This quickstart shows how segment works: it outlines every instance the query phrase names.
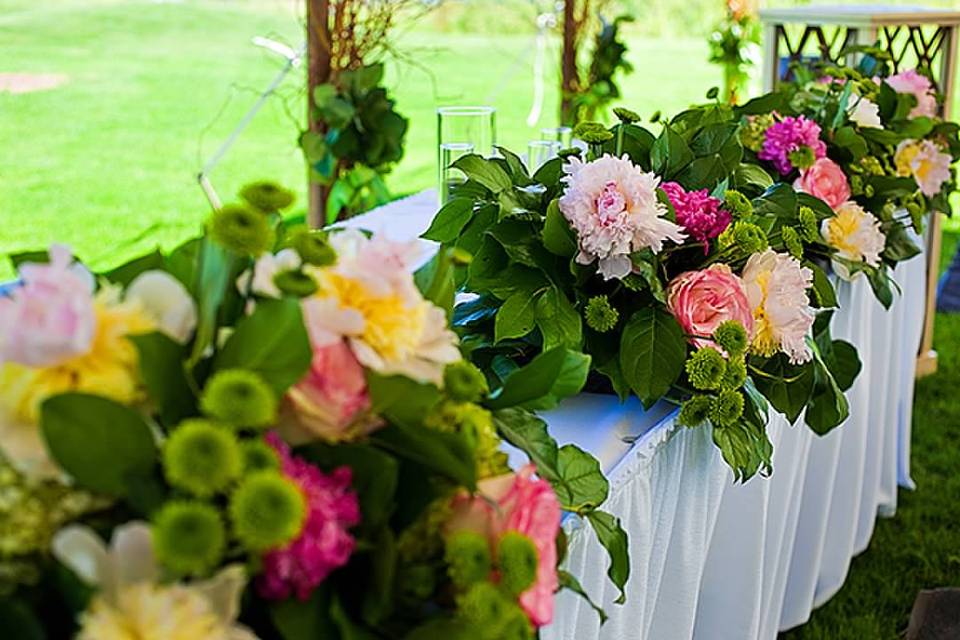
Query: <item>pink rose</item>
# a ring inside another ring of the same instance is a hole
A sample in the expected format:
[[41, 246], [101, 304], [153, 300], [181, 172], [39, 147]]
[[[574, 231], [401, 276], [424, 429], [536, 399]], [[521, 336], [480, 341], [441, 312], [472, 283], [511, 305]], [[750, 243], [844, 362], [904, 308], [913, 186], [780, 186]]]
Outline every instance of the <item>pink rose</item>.
[[520, 595], [520, 604], [533, 625], [540, 627], [552, 622], [554, 609], [554, 594], [558, 587], [556, 539], [560, 529], [561, 509], [556, 495], [548, 482], [534, 477], [535, 467], [531, 463], [515, 474], [508, 474], [480, 481], [478, 485], [478, 495], [459, 494], [453, 501], [453, 514], [448, 524], [448, 531], [471, 530], [488, 537], [493, 548], [505, 532], [515, 531], [527, 536], [534, 544], [538, 553], [538, 568], [535, 583]]
[[380, 423], [368, 419], [357, 421], [371, 406], [363, 369], [346, 342], [341, 339], [327, 344], [314, 345], [311, 367], [307, 374], [289, 390], [287, 396], [296, 414], [300, 426], [304, 428], [310, 436], [333, 442], [349, 439], [359, 434], [371, 431]]
[[725, 264], [715, 264], [703, 270], [682, 273], [671, 281], [668, 288], [668, 308], [687, 334], [701, 337], [691, 338], [692, 343], [699, 347], [707, 346], [716, 347], [715, 343], [708, 339], [722, 322], [732, 320], [741, 323], [749, 336], [753, 333], [753, 314], [741, 279]]
[[13, 290], [8, 298], [0, 296], [0, 362], [15, 362], [34, 367], [54, 365], [89, 351], [96, 328], [96, 320], [93, 300], [94, 282], [92, 275], [79, 264], [74, 263], [70, 250], [62, 245], [51, 245], [49, 252], [50, 263], [46, 264], [25, 263], [19, 269], [21, 285]]
[[794, 183], [794, 189], [807, 193], [824, 201], [834, 210], [838, 209], [843, 203], [850, 199], [851, 193], [848, 181], [841, 167], [828, 158], [819, 158], [811, 167], [802, 171], [800, 176]]
[[919, 73], [914, 69], [909, 69], [886, 78], [886, 83], [898, 93], [913, 94], [917, 100], [917, 104], [909, 114], [910, 119], [922, 116], [931, 117], [936, 116], [937, 108], [937, 101], [930, 79]]

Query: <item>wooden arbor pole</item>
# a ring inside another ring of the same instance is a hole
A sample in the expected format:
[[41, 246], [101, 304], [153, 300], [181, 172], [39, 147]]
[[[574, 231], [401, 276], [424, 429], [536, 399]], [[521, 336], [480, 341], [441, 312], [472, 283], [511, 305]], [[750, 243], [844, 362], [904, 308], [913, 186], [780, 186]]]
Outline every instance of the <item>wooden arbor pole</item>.
[[563, 28], [563, 40], [561, 66], [561, 91], [560, 124], [572, 126], [577, 123], [571, 121], [576, 117], [572, 112], [573, 97], [578, 87], [577, 50], [577, 45], [579, 25], [576, 15], [577, 0], [565, 0], [564, 5]]
[[[329, 22], [330, 0], [307, 0], [308, 75], [307, 80], [307, 120], [310, 131], [323, 134], [322, 124], [314, 116], [314, 102], [313, 98], [314, 88], [329, 81], [331, 74], [331, 46]], [[317, 228], [323, 226], [325, 219], [325, 204], [329, 188], [311, 179], [309, 166], [307, 172], [308, 194], [308, 204], [307, 221], [310, 227]]]

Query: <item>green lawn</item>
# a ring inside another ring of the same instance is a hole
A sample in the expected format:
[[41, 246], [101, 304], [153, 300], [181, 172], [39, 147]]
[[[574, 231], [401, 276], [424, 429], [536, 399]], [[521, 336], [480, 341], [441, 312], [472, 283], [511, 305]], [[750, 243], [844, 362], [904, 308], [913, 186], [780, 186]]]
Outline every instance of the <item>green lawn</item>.
[[[193, 176], [281, 65], [278, 58], [249, 44], [252, 37], [265, 34], [298, 46], [301, 31], [293, 0], [273, 3], [213, 0], [191, 0], [181, 3], [140, 0], [0, 0], [0, 72], [65, 74], [67, 82], [57, 89], [18, 95], [0, 93], [0, 254], [64, 240], [95, 267], [104, 267], [146, 248], [158, 238], [167, 247], [196, 232], [208, 208]], [[918, 383], [913, 466], [918, 492], [901, 492], [897, 518], [879, 522], [870, 550], [855, 560], [846, 587], [804, 627], [785, 636], [790, 640], [894, 639], [904, 629], [914, 595], [919, 588], [960, 583], [960, 480], [956, 442], [960, 439], [960, 406], [953, 397], [960, 383], [960, 315], [936, 318], [941, 372]], [[535, 128], [524, 124], [532, 96], [530, 35], [477, 36], [414, 31], [397, 42], [404, 59], [390, 63], [388, 80], [402, 112], [411, 119], [407, 155], [389, 180], [398, 195], [433, 185], [435, 168], [435, 108], [442, 104], [491, 103], [497, 106], [499, 142], [522, 151], [541, 126], [552, 126], [556, 109], [555, 68], [548, 66], [545, 114]], [[297, 74], [273, 98], [212, 178], [225, 197], [249, 180], [268, 177], [303, 191], [303, 167], [296, 141], [304, 100], [301, 75]], [[699, 98], [717, 79], [716, 71], [704, 62], [707, 50], [701, 38], [663, 40], [631, 39], [629, 56], [637, 71], [624, 82], [625, 102], [646, 117], [656, 110], [672, 113]], [[949, 236], [943, 260], [951, 255], [958, 236]], [[11, 273], [0, 260], [0, 282]], [[555, 61], [557, 43], [552, 41], [548, 60]]]
[[[138, 239], [148, 228], [166, 247], [196, 232], [207, 205], [194, 179], [203, 159], [214, 151], [282, 64], [278, 57], [250, 44], [255, 35], [268, 35], [298, 47], [302, 34], [295, 2], [225, 2], [221, 0], [190, 0], [180, 3], [139, 0], [59, 0], [45, 4], [28, 0], [0, 0], [0, 72], [65, 74], [68, 81], [58, 89], [15, 95], [0, 92], [0, 253], [43, 246], [53, 240], [66, 241], [97, 268], [145, 249], [148, 241]], [[435, 108], [445, 104], [493, 103], [498, 109], [498, 141], [521, 151], [543, 126], [556, 126], [556, 69], [548, 66], [546, 103], [539, 124], [531, 129], [525, 123], [532, 97], [532, 36], [507, 34], [494, 36], [409, 32], [397, 39], [401, 58], [389, 64], [388, 82], [402, 112], [411, 119], [406, 155], [388, 181], [396, 194], [432, 186], [435, 179]], [[214, 175], [214, 185], [227, 198], [247, 181], [268, 177], [304, 191], [302, 160], [296, 144], [304, 98], [302, 72], [295, 73], [259, 115]], [[715, 70], [705, 63], [706, 48], [702, 40], [638, 41], [631, 42], [630, 57], [637, 69], [624, 86], [627, 102], [646, 116], [656, 110], [675, 111], [697, 99], [715, 80]], [[556, 60], [558, 43], [552, 41], [549, 61]], [[3, 264], [0, 277], [10, 274]]]

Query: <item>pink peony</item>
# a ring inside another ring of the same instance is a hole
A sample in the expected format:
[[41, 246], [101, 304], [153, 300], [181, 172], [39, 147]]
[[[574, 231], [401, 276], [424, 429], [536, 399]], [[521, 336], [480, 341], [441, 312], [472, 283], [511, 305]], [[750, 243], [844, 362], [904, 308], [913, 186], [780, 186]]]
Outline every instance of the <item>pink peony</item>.
[[732, 219], [729, 212], [721, 208], [722, 201], [717, 198], [710, 196], [707, 190], [686, 191], [682, 186], [675, 182], [661, 183], [661, 188], [667, 195], [676, 212], [677, 221], [686, 229], [693, 238], [704, 243], [704, 254], [709, 252], [709, 239], [716, 238], [728, 227]]
[[731, 319], [743, 325], [749, 336], [753, 332], [753, 316], [742, 281], [726, 264], [715, 264], [703, 270], [682, 273], [671, 281], [668, 288], [668, 308], [688, 335], [697, 336], [690, 341], [698, 347], [708, 346], [717, 347], [709, 338], [720, 324]]
[[581, 264], [590, 264], [597, 260], [600, 274], [606, 279], [626, 277], [632, 270], [630, 253], [649, 247], [656, 254], [668, 239], [679, 244], [685, 239], [681, 227], [663, 217], [667, 209], [657, 199], [658, 177], [651, 173], [644, 172], [626, 157], [620, 158], [605, 155], [587, 164], [572, 155], [564, 166], [566, 189], [559, 201], [559, 208], [577, 234], [580, 251], [575, 260]]
[[[334, 337], [331, 342], [324, 332], [322, 337], [310, 330], [313, 355], [310, 369], [304, 377], [288, 391], [287, 396], [294, 410], [300, 427], [307, 432], [305, 440], [318, 437], [331, 442], [341, 441], [369, 431], [380, 424], [370, 419], [359, 420], [371, 406], [363, 368], [345, 340]], [[309, 307], [305, 307], [305, 317], [309, 331], [312, 326]]]
[[70, 250], [62, 245], [52, 245], [49, 250], [50, 263], [46, 264], [28, 263], [21, 265], [19, 272], [21, 285], [13, 290], [8, 298], [0, 297], [0, 363], [13, 362], [33, 367], [39, 367], [55, 365], [90, 350], [96, 327], [96, 320], [93, 296], [95, 286], [92, 275], [82, 266], [74, 262]]
[[826, 154], [826, 144], [819, 138], [821, 130], [817, 123], [802, 116], [794, 117], [788, 116], [768, 128], [765, 133], [764, 141], [758, 155], [758, 159], [771, 161], [779, 172], [785, 175], [789, 173], [795, 168], [790, 159], [790, 154], [804, 147], [812, 149], [815, 158], [823, 158]]
[[826, 202], [832, 209], [836, 210], [844, 203], [850, 199], [851, 193], [847, 178], [840, 166], [828, 158], [823, 157], [817, 160], [814, 165], [802, 171], [800, 176], [794, 183], [794, 188], [814, 196]]
[[909, 114], [909, 118], [924, 117], [935, 117], [937, 113], [937, 99], [930, 79], [913, 69], [908, 69], [885, 79], [886, 83], [898, 93], [913, 94], [917, 100], [917, 104]]
[[558, 587], [556, 539], [560, 529], [561, 509], [556, 495], [548, 482], [534, 477], [535, 469], [533, 464], [524, 466], [517, 474], [508, 474], [480, 481], [476, 497], [460, 493], [452, 503], [453, 514], [448, 524], [449, 531], [472, 530], [486, 535], [494, 548], [504, 533], [511, 531], [519, 532], [532, 540], [538, 552], [538, 571], [534, 584], [520, 595], [520, 604], [533, 624], [538, 627], [548, 624], [553, 620], [554, 594]]
[[349, 467], [340, 467], [327, 474], [304, 460], [291, 454], [288, 446], [273, 432], [265, 438], [281, 458], [281, 472], [298, 485], [305, 496], [307, 507], [307, 515], [301, 534], [284, 548], [268, 552], [263, 558], [263, 571], [258, 581], [258, 590], [261, 596], [270, 600], [282, 600], [294, 595], [301, 600], [307, 600], [315, 588], [322, 583], [331, 572], [347, 563], [355, 547], [355, 540], [348, 530], [361, 522], [358, 498], [351, 485], [353, 473]]

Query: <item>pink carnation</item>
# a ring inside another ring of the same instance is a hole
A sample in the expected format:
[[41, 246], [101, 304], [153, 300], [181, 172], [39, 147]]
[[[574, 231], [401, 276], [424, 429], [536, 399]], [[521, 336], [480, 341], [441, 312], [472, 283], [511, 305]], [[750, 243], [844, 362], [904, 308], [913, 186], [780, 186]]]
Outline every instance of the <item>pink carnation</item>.
[[453, 501], [453, 514], [448, 524], [449, 531], [468, 530], [476, 531], [487, 537], [494, 548], [505, 532], [515, 531], [527, 536], [534, 544], [538, 553], [538, 568], [535, 583], [520, 595], [520, 604], [533, 625], [539, 627], [551, 623], [554, 611], [554, 595], [558, 587], [556, 539], [560, 528], [561, 508], [553, 489], [547, 481], [534, 477], [535, 465], [526, 465], [518, 473], [489, 478], [478, 483], [478, 495], [459, 494]]
[[715, 343], [709, 338], [720, 324], [729, 320], [737, 321], [744, 327], [748, 335], [752, 334], [754, 321], [752, 312], [742, 280], [725, 264], [715, 264], [703, 270], [682, 273], [671, 281], [668, 288], [668, 307], [686, 334], [694, 336], [706, 336], [690, 339], [697, 347], [710, 346], [716, 348]]
[[789, 173], [795, 168], [790, 160], [789, 155], [804, 146], [812, 149], [816, 158], [823, 158], [826, 154], [826, 144], [819, 138], [821, 130], [817, 123], [802, 116], [795, 117], [789, 116], [771, 126], [766, 130], [763, 144], [757, 156], [762, 160], [771, 161], [779, 172], [785, 175]]
[[661, 183], [661, 188], [667, 195], [676, 213], [676, 219], [689, 233], [695, 239], [704, 243], [704, 253], [709, 252], [709, 239], [716, 238], [728, 227], [731, 221], [731, 216], [729, 212], [721, 208], [722, 201], [717, 198], [710, 196], [707, 190], [686, 191], [682, 186], [675, 182]]
[[89, 351], [96, 328], [96, 320], [93, 300], [94, 282], [92, 275], [81, 265], [74, 263], [70, 250], [62, 245], [52, 245], [49, 250], [49, 264], [28, 263], [21, 265], [19, 272], [21, 285], [13, 290], [8, 298], [0, 296], [0, 363], [14, 362], [34, 367], [54, 365]]
[[922, 117], [935, 117], [937, 112], [937, 99], [930, 79], [913, 69], [908, 69], [885, 79], [886, 83], [898, 93], [913, 94], [917, 100], [917, 104], [909, 114], [909, 118]]
[[261, 596], [270, 600], [282, 600], [294, 595], [301, 600], [307, 600], [315, 588], [322, 583], [331, 572], [347, 563], [355, 547], [355, 539], [349, 532], [350, 528], [360, 523], [361, 517], [358, 499], [351, 486], [352, 470], [345, 466], [335, 469], [328, 475], [299, 457], [291, 455], [289, 447], [273, 432], [265, 437], [281, 459], [281, 472], [299, 486], [305, 497], [307, 506], [307, 515], [301, 534], [284, 548], [268, 552], [263, 558], [263, 571], [257, 584]]
[[794, 188], [822, 200], [835, 210], [850, 199], [851, 192], [847, 178], [841, 167], [832, 160], [824, 157], [819, 159], [810, 167], [802, 171], [800, 176], [794, 183]]

